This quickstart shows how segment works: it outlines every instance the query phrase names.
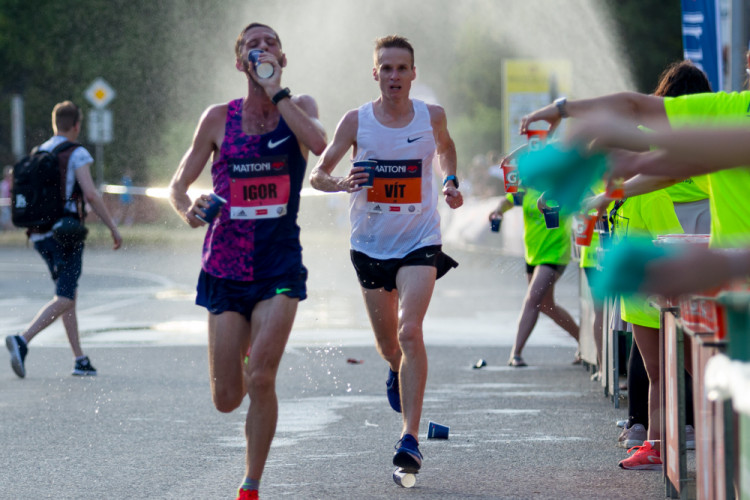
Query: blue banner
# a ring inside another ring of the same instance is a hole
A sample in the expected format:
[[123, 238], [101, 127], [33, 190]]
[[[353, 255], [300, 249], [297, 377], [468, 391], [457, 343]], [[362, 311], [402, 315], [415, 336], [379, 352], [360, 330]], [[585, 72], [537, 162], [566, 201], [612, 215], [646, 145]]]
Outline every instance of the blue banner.
[[719, 19], [718, 0], [681, 0], [682, 10], [682, 30], [684, 58], [691, 61], [706, 73], [714, 91], [723, 91], [723, 74], [722, 51], [719, 27]]

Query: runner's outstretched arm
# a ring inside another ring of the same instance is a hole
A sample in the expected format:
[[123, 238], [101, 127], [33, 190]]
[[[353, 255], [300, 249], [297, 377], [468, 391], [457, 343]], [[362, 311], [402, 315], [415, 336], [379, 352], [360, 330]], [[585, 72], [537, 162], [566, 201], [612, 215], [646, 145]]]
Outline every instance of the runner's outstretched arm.
[[324, 151], [310, 175], [310, 182], [313, 188], [326, 192], [335, 192], [344, 191], [350, 193], [361, 190], [360, 185], [366, 180], [368, 176], [362, 167], [354, 167], [350, 169], [348, 175], [343, 177], [337, 177], [330, 175], [350, 148], [354, 147], [356, 152], [356, 139], [358, 123], [358, 110], [352, 110], [346, 113], [337, 126], [333, 139]]

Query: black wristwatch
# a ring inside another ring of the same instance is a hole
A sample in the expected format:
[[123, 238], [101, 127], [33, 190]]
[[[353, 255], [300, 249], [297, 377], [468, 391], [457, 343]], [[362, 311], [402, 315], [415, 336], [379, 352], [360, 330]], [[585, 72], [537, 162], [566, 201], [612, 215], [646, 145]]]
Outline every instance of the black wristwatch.
[[286, 98], [291, 98], [291, 93], [289, 88], [288, 87], [281, 90], [274, 95], [271, 99], [271, 100], [275, 106], [276, 105], [282, 100]]
[[569, 116], [566, 109], [566, 105], [567, 101], [566, 97], [559, 97], [553, 101], [558, 110], [560, 114], [561, 118], [568, 118]]

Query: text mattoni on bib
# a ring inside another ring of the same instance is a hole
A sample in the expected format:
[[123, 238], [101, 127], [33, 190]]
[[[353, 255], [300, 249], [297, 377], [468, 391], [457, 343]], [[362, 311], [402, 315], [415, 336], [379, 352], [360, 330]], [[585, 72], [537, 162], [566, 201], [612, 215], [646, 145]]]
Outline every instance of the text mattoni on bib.
[[420, 214], [422, 209], [422, 159], [404, 160], [384, 160], [376, 159], [373, 187], [368, 190], [367, 195], [368, 211], [377, 213], [412, 214]]
[[276, 218], [286, 215], [290, 194], [290, 180], [288, 160], [286, 155], [268, 157], [241, 159], [233, 159], [228, 164], [230, 180], [230, 217], [234, 220]]

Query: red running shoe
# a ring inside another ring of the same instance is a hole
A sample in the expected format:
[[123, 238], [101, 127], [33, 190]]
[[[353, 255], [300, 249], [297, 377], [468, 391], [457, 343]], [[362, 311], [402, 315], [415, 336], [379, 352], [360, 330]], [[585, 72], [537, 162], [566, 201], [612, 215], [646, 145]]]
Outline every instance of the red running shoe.
[[630, 456], [626, 459], [619, 462], [619, 466], [624, 469], [633, 470], [662, 470], [662, 462], [660, 458], [660, 452], [652, 448], [650, 441], [644, 441], [643, 446], [636, 446], [629, 449], [628, 453], [637, 450], [634, 454]]
[[258, 500], [259, 498], [258, 494], [258, 490], [252, 490], [238, 489], [238, 496], [236, 500]]

